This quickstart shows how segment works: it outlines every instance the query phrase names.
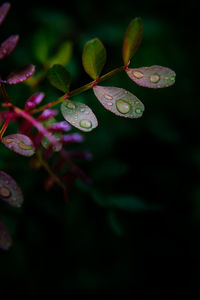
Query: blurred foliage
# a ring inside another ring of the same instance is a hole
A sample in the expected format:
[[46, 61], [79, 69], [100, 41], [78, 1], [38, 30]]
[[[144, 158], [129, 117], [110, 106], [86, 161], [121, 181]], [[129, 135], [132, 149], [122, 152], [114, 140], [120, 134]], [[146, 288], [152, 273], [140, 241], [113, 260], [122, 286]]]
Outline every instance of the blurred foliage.
[[[198, 140], [200, 103], [197, 99], [197, 86], [196, 64], [199, 50], [194, 31], [198, 19], [195, 15], [197, 8], [196, 2], [191, 1], [178, 7], [158, 1], [137, 3], [133, 1], [112, 1], [98, 2], [86, 0], [69, 3], [58, 1], [54, 3], [39, 1], [28, 3], [26, 9], [21, 1], [12, 1], [12, 8], [6, 21], [1, 27], [2, 39], [11, 33], [20, 35], [19, 45], [13, 54], [1, 63], [1, 72], [6, 75], [13, 69], [29, 63], [35, 64], [38, 72], [43, 69], [43, 61], [52, 57], [63, 43], [69, 43], [73, 48], [72, 57], [66, 64], [68, 70], [72, 75], [72, 89], [90, 81], [81, 64], [81, 57], [84, 44], [91, 38], [97, 37], [102, 40], [107, 50], [107, 62], [103, 72], [108, 71], [122, 64], [121, 49], [124, 32], [131, 19], [137, 16], [142, 17], [144, 25], [143, 41], [132, 62], [133, 67], [149, 66], [156, 64], [165, 66], [175, 70], [177, 75], [176, 83], [172, 88], [157, 90], [145, 89], [134, 84], [126, 74], [120, 74], [104, 83], [108, 86], [121, 86], [134, 94], [146, 105], [143, 117], [137, 120], [129, 120], [117, 117], [104, 109], [90, 91], [73, 98], [87, 104], [93, 109], [99, 121], [99, 127], [92, 132], [85, 134], [85, 143], [81, 147], [91, 152], [94, 158], [89, 162], [79, 163], [92, 179], [92, 185], [88, 187], [77, 181], [75, 186], [70, 190], [70, 204], [64, 204], [60, 190], [55, 187], [50, 193], [44, 191], [43, 182], [47, 175], [44, 171], [32, 171], [26, 158], [19, 157], [1, 145], [0, 169], [4, 170], [14, 177], [23, 190], [25, 199], [24, 206], [18, 210], [8, 207], [4, 203], [0, 203], [0, 217], [6, 223], [14, 238], [14, 245], [9, 252], [0, 252], [1, 279], [0, 283], [1, 295], [37, 295], [92, 296], [99, 299], [106, 295], [118, 295], [122, 299], [129, 299], [129, 295], [145, 299], [166, 299], [173, 294], [178, 299], [199, 299], [199, 269], [200, 197], [199, 173], [200, 169], [200, 145]], [[29, 94], [29, 86], [8, 87], [8, 93], [19, 106], [23, 105]], [[60, 94], [45, 79], [40, 86], [40, 91], [45, 92], [46, 103], [55, 100]], [[8, 128], [8, 134], [16, 131], [15, 124]]]

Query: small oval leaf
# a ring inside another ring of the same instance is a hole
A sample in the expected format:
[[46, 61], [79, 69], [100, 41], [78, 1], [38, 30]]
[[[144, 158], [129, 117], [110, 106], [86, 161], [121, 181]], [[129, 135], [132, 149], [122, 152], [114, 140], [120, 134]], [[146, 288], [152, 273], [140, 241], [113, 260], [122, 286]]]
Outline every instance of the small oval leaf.
[[11, 134], [13, 135], [9, 135], [2, 138], [2, 140], [1, 140], [4, 145], [11, 150], [21, 155], [30, 157], [31, 156], [35, 153], [35, 148], [31, 140], [28, 136], [21, 134]]
[[144, 110], [144, 106], [142, 102], [134, 95], [128, 91], [124, 89], [116, 87], [112, 87], [95, 86], [93, 89], [95, 95], [104, 107], [108, 110], [119, 116], [130, 118], [138, 118], [142, 116]]
[[129, 61], [133, 56], [137, 50], [141, 42], [142, 38], [142, 34], [143, 28], [142, 19], [140, 18], [137, 18], [133, 19], [128, 28], [124, 36], [123, 44], [122, 53], [124, 64], [125, 65], [127, 65]]
[[126, 70], [127, 73], [130, 78], [136, 83], [141, 86], [151, 88], [163, 88], [168, 87], [174, 84], [175, 82], [176, 73], [172, 70], [168, 68], [156, 65], [149, 67], [145, 67], [130, 69]]
[[56, 88], [65, 93], [69, 91], [69, 89], [71, 81], [71, 77], [70, 73], [66, 70], [66, 68], [61, 65], [57, 64], [56, 64], [51, 67], [50, 68], [48, 71], [47, 77], [52, 86], [56, 87]]
[[73, 125], [75, 127], [83, 131], [88, 132], [94, 129], [98, 124], [96, 117], [90, 108], [86, 105], [85, 104], [68, 100], [68, 101], [62, 103], [61, 106], [61, 110], [62, 114], [66, 121]]
[[50, 65], [59, 64], [65, 66], [63, 65], [67, 65], [71, 57], [72, 53], [72, 43], [69, 41], [65, 41], [60, 47], [57, 52], [49, 61]]
[[10, 205], [14, 207], [20, 207], [24, 201], [22, 192], [21, 190], [13, 178], [6, 173], [2, 171], [0, 171], [0, 198], [4, 201], [8, 203]]
[[6, 226], [1, 220], [0, 223], [0, 249], [4, 250], [8, 250], [12, 244], [12, 239], [7, 227]]
[[35, 66], [31, 64], [30, 65], [24, 66], [24, 67], [17, 70], [11, 73], [8, 77], [6, 81], [6, 83], [11, 84], [16, 84], [20, 83], [24, 81], [34, 74], [35, 70]]
[[9, 10], [10, 10], [10, 5], [11, 7], [10, 3], [6, 3], [8, 2], [4, 3], [0, 6], [0, 25], [1, 25], [6, 17]]
[[0, 46], [0, 59], [2, 59], [7, 56], [10, 55], [15, 48], [18, 42], [19, 38], [19, 36], [17, 35], [13, 35], [11, 36], [3, 42]]
[[28, 100], [26, 102], [25, 107], [25, 111], [31, 110], [32, 109], [39, 104], [40, 104], [44, 97], [44, 93], [36, 93], [34, 94], [28, 98]]
[[82, 60], [83, 66], [85, 71], [91, 78], [96, 79], [98, 78], [105, 64], [106, 60], [106, 51], [104, 46], [102, 42], [97, 38], [94, 39], [89, 41], [88, 41], [85, 46], [83, 51]]

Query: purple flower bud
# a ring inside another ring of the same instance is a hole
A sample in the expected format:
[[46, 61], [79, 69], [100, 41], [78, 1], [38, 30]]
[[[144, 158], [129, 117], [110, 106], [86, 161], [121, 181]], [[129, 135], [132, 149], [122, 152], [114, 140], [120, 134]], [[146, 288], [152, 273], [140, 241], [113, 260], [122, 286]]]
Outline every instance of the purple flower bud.
[[82, 142], [83, 140], [83, 136], [81, 134], [77, 133], [72, 133], [74, 134], [70, 134], [63, 136], [62, 141], [64, 144], [68, 144]]
[[71, 126], [65, 121], [61, 121], [61, 122], [54, 123], [47, 129], [54, 132], [55, 131], [67, 131], [71, 130]]
[[34, 108], [36, 106], [42, 101], [44, 97], [44, 93], [36, 93], [34, 94], [30, 97], [28, 99], [25, 105], [25, 111], [27, 111]]
[[57, 110], [55, 109], [47, 109], [45, 110], [44, 110], [40, 116], [39, 116], [37, 120], [39, 121], [43, 121], [48, 119], [57, 115]]

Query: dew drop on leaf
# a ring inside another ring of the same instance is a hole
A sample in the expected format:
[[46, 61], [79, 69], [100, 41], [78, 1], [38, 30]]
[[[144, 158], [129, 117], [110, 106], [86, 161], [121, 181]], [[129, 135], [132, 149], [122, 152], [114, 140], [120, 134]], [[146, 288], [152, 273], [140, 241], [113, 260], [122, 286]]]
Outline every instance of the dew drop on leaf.
[[83, 128], [84, 128], [88, 129], [92, 127], [92, 122], [91, 121], [86, 119], [82, 119], [80, 122], [80, 126]]
[[6, 173], [2, 171], [0, 171], [0, 199], [1, 199], [6, 202], [10, 205], [14, 207], [19, 207], [22, 205], [23, 201], [23, 196], [21, 190], [13, 178]]
[[21, 155], [30, 157], [31, 156], [35, 153], [35, 148], [31, 140], [28, 136], [21, 134], [11, 134], [13, 135], [9, 135], [2, 138], [2, 142], [6, 147], [15, 152]]
[[156, 83], [160, 80], [160, 76], [156, 73], [150, 76], [150, 80], [152, 83]]
[[97, 127], [98, 123], [96, 117], [92, 111], [88, 106], [84, 104], [79, 102], [74, 102], [69, 100], [67, 101], [62, 103], [61, 106], [61, 111], [63, 116], [67, 122], [68, 122], [77, 128], [83, 131], [90, 131]]
[[119, 112], [123, 114], [126, 114], [130, 111], [131, 107], [129, 103], [123, 100], [117, 100], [116, 102], [116, 106]]
[[154, 65], [155, 66], [147, 67], [143, 67], [135, 69], [130, 69], [126, 70], [128, 76], [136, 83], [141, 86], [151, 88], [163, 88], [168, 87], [174, 84], [176, 75], [174, 71], [168, 68], [160, 66]]
[[130, 118], [138, 118], [142, 116], [144, 110], [144, 106], [140, 100], [134, 95], [128, 91], [124, 89], [116, 87], [111, 87], [95, 86], [93, 89], [95, 95], [104, 107], [108, 110], [119, 116]]
[[134, 71], [136, 70], [132, 71], [132, 73], [136, 78], [140, 79], [144, 76], [142, 72], [138, 71]]

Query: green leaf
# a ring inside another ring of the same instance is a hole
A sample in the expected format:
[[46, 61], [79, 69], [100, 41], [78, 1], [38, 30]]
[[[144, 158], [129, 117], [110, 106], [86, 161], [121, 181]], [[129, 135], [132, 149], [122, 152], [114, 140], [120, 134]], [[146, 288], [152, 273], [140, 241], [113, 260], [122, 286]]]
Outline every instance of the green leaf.
[[34, 56], [37, 60], [37, 61], [41, 63], [45, 63], [47, 61], [50, 50], [52, 48], [54, 40], [54, 38], [50, 32], [50, 35], [46, 28], [42, 28], [34, 34], [32, 43], [32, 47]]
[[49, 68], [48, 72], [47, 77], [52, 86], [53, 86], [65, 93], [69, 91], [69, 89], [71, 81], [71, 77], [70, 73], [66, 70], [66, 68], [59, 64], [56, 64]]
[[128, 195], [111, 195], [113, 196], [109, 196], [109, 205], [112, 207], [117, 208], [122, 210], [135, 211], [143, 211], [150, 210], [154, 207], [152, 207], [144, 202], [138, 198], [134, 196]]
[[97, 38], [94, 39], [89, 41], [88, 41], [85, 46], [83, 51], [82, 60], [83, 66], [85, 70], [85, 71], [91, 78], [96, 79], [98, 78], [103, 68], [106, 61], [106, 51], [104, 46], [101, 41]]
[[71, 57], [72, 53], [72, 43], [68, 41], [65, 41], [60, 47], [55, 55], [49, 60], [49, 64], [51, 65], [58, 64], [63, 65], [67, 65]]
[[82, 103], [70, 101], [69, 100], [67, 101], [62, 103], [61, 106], [61, 110], [62, 114], [66, 121], [73, 125], [75, 127], [83, 131], [89, 132], [90, 131], [94, 129], [98, 124], [96, 117], [90, 108], [86, 105]]
[[124, 234], [124, 230], [121, 223], [120, 222], [117, 216], [113, 211], [109, 211], [107, 214], [107, 218], [109, 225], [113, 231], [117, 236], [122, 236]]
[[133, 19], [128, 28], [124, 36], [123, 44], [122, 53], [124, 64], [126, 66], [131, 58], [132, 58], [139, 46], [141, 42], [142, 38], [142, 34], [143, 28], [142, 19], [140, 18], [136, 18], [134, 19]]
[[138, 98], [128, 91], [124, 89], [116, 87], [112, 87], [94, 86], [93, 89], [95, 95], [104, 107], [108, 110], [119, 116], [123, 117], [132, 118], [138, 118], [142, 116], [144, 110], [144, 106], [143, 104]]
[[145, 67], [130, 69], [126, 70], [127, 73], [130, 78], [136, 83], [141, 86], [151, 88], [163, 88], [168, 87], [174, 84], [176, 75], [174, 71], [168, 68], [160, 66], [155, 65], [150, 67]]

